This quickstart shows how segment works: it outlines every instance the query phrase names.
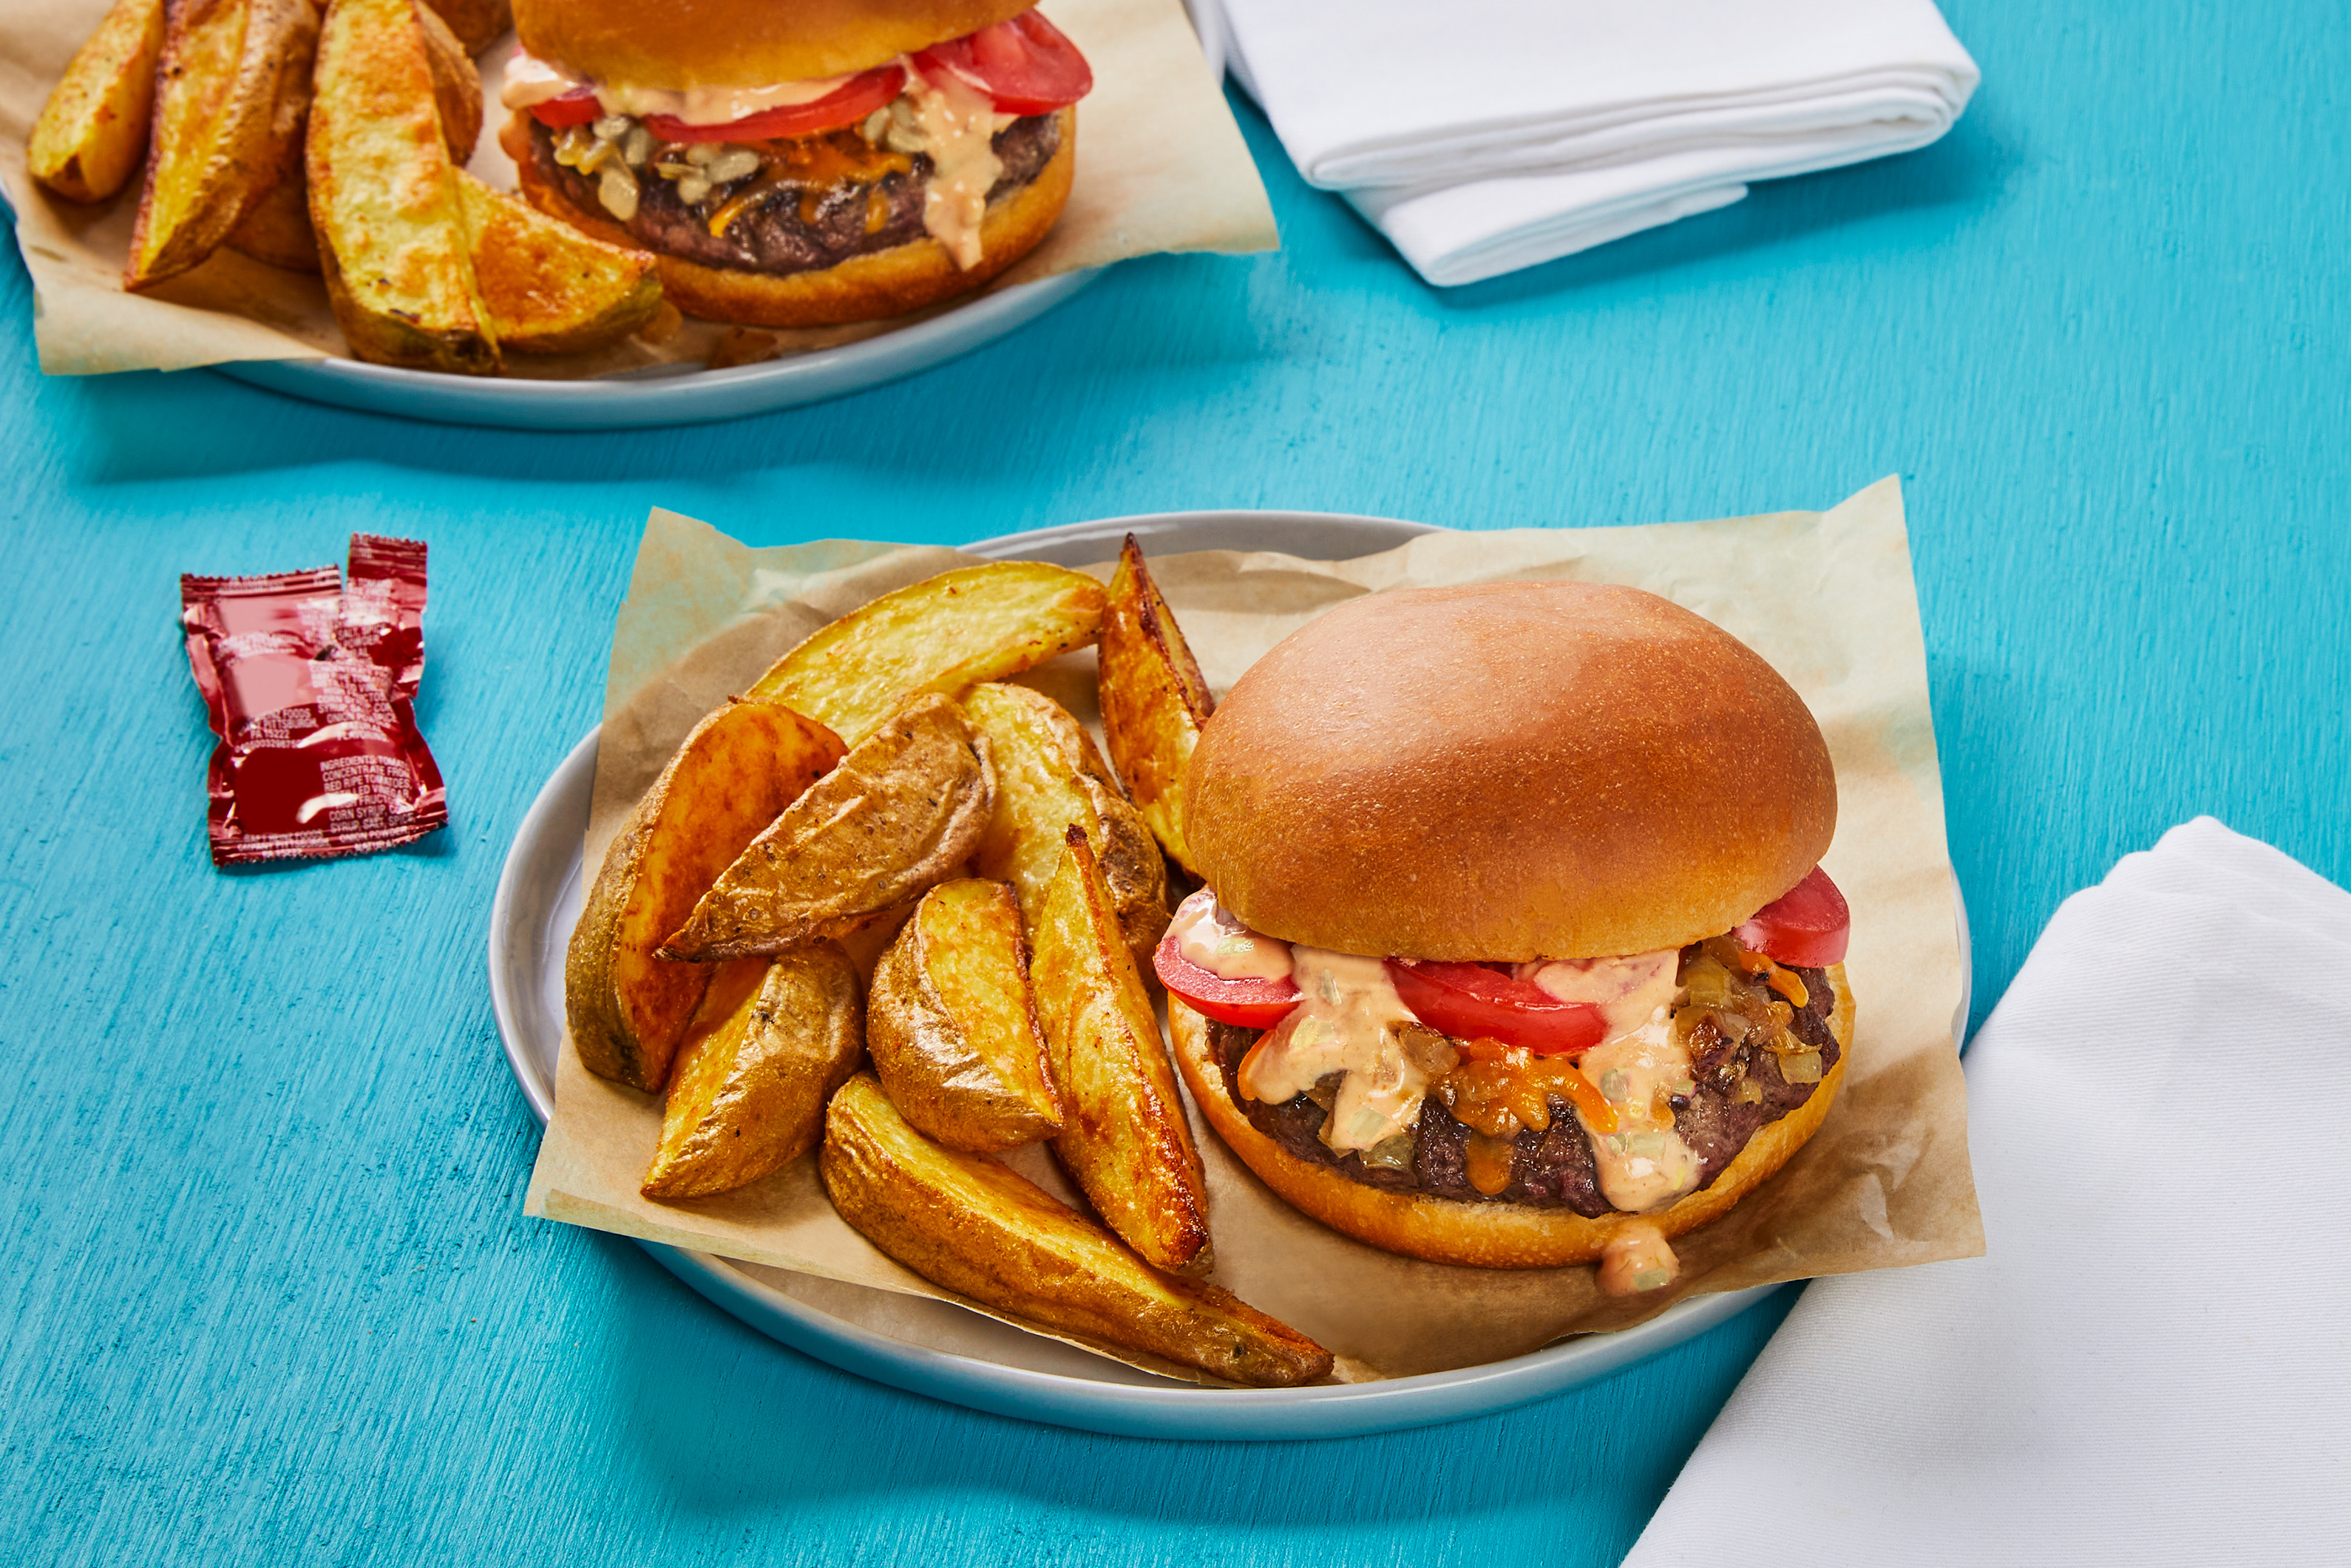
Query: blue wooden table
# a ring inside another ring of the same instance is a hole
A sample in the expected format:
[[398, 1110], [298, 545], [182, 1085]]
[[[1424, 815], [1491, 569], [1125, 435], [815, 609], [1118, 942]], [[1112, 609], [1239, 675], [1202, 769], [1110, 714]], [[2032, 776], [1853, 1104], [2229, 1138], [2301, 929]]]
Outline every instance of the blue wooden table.
[[[825, 407], [698, 430], [558, 438], [405, 424], [287, 402], [204, 372], [47, 382], [34, 369], [22, 270], [0, 266], [5, 554], [0, 554], [1, 1029], [13, 1088], [0, 1102], [0, 1562], [791, 1563], [1611, 1563], [1622, 1554], [1775, 1320], [1768, 1308], [1606, 1385], [1471, 1424], [1380, 1438], [1256, 1448], [1112, 1440], [980, 1416], [859, 1382], [771, 1344], [702, 1303], [629, 1243], [520, 1217], [537, 1130], [497, 1057], [482, 954], [499, 857], [538, 783], [599, 713], [606, 639], [647, 507], [664, 504], [761, 543], [841, 535], [942, 542], [1110, 514], [1214, 506], [1384, 513], [1455, 527], [1640, 522], [1829, 505], [1889, 471], [1906, 482], [1955, 858], [1973, 914], [1980, 1017], [2062, 896], [2195, 811], [2269, 840], [2339, 882], [2351, 876], [2344, 712], [2351, 684], [2351, 142], [2341, 111], [2351, 40], [2334, 7], [1949, 4], [1988, 84], [1953, 135], [1918, 155], [1762, 188], [1729, 211], [1453, 294], [1426, 289], [1336, 201], [1303, 188], [1254, 111], [1241, 110], [1284, 230], [1280, 256], [1134, 263], [1017, 339], [918, 380]], [[222, 875], [205, 858], [201, 784], [209, 744], [174, 627], [175, 577], [339, 561], [355, 528], [423, 537], [434, 549], [423, 722], [449, 780], [454, 826], [415, 851], [348, 863]]]

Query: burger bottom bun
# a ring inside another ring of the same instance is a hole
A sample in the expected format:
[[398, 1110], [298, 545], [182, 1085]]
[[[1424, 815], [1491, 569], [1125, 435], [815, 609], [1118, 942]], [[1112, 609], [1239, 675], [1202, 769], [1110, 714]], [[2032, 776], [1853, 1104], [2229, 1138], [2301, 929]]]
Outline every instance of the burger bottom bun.
[[[1074, 172], [1074, 110], [1061, 110], [1061, 145], [1033, 180], [989, 204], [981, 228], [982, 260], [970, 269], [959, 268], [946, 246], [932, 237], [847, 259], [829, 268], [778, 274], [718, 268], [655, 252], [665, 297], [681, 310], [710, 320], [782, 328], [848, 324], [903, 315], [979, 288], [1035, 248], [1057, 220], [1069, 196]], [[583, 209], [539, 174], [534, 158], [517, 158], [520, 189], [533, 205], [601, 240], [641, 252], [651, 248], [645, 240], [603, 213]]]
[[1208, 1021], [1171, 995], [1169, 1011], [1177, 1062], [1194, 1101], [1228, 1146], [1283, 1199], [1329, 1227], [1383, 1249], [1438, 1262], [1497, 1269], [1537, 1269], [1584, 1263], [1596, 1260], [1617, 1232], [1636, 1221], [1654, 1225], [1670, 1239], [1720, 1217], [1778, 1170], [1820, 1128], [1841, 1086], [1852, 1041], [1855, 1006], [1841, 963], [1827, 970], [1837, 1001], [1829, 1024], [1840, 1049], [1839, 1059], [1802, 1107], [1761, 1128], [1711, 1185], [1660, 1212], [1587, 1218], [1570, 1209], [1499, 1202], [1479, 1203], [1382, 1189], [1352, 1180], [1336, 1169], [1301, 1158], [1257, 1129], [1227, 1092], [1225, 1077], [1213, 1054]]

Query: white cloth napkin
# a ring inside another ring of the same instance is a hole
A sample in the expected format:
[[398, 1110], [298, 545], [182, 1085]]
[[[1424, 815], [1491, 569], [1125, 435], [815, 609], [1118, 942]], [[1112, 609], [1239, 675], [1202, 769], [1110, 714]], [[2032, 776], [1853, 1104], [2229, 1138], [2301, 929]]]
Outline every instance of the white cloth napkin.
[[1450, 286], [1492, 277], [1740, 199], [1748, 183], [1916, 149], [1939, 137], [1961, 113], [1980, 75], [1930, 0], [1224, 0], [1233, 70], [1261, 105], [1307, 181], [1344, 193], [1430, 282]]
[[1813, 1281], [1708, 1432], [1626, 1562], [1629, 1568], [1768, 1564], [2341, 1564], [2351, 1561], [2351, 1207], [2342, 1196], [2351, 1156], [2351, 896], [2276, 851], [2200, 817], [2120, 862], [2104, 883], [2066, 900], [1968, 1053], [1970, 1150], [1990, 1250], [1983, 1259]]

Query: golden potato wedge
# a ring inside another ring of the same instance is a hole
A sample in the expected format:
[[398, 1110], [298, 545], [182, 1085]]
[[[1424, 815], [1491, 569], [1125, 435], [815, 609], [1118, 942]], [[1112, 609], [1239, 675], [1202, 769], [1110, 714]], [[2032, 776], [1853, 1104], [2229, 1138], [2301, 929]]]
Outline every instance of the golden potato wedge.
[[987, 739], [998, 773], [998, 805], [974, 859], [977, 875], [1011, 882], [1032, 927], [1064, 853], [1067, 830], [1075, 825], [1086, 832], [1110, 888], [1122, 929], [1137, 963], [1145, 968], [1169, 922], [1165, 866], [1152, 834], [1113, 779], [1091, 737], [1071, 714], [1050, 699], [1026, 687], [992, 684], [973, 688], [963, 704], [974, 729]]
[[120, 192], [146, 152], [157, 66], [165, 37], [164, 0], [118, 0], [78, 51], [37, 116], [27, 142], [27, 172], [57, 194], [77, 202], [98, 202]]
[[510, 0], [425, 0], [425, 4], [444, 23], [462, 45], [468, 56], [477, 56], [514, 27]]
[[310, 208], [330, 305], [355, 357], [375, 362], [460, 373], [493, 374], [500, 364], [497, 346], [475, 284], [457, 167], [444, 141], [430, 50], [413, 0], [332, 0], [321, 33], [307, 142]]
[[718, 874], [752, 839], [842, 757], [841, 744], [824, 727], [780, 706], [737, 701], [709, 716], [691, 733], [620, 831], [606, 854], [567, 951], [566, 990], [568, 1029], [586, 1067], [603, 1077], [652, 1092], [664, 1086], [679, 1043], [711, 977], [708, 967], [664, 961], [654, 951]]
[[925, 1134], [957, 1149], [990, 1154], [1040, 1142], [1061, 1130], [1060, 1095], [1050, 1075], [1027, 973], [1028, 951], [1017, 902], [1008, 885], [977, 878], [943, 883], [926, 894], [875, 968], [868, 1013], [867, 1046], [877, 1077], [906, 1119]]
[[882, 723], [905, 696], [919, 692], [958, 693], [966, 687], [1018, 674], [1063, 652], [1091, 644], [1098, 634], [1104, 599], [1101, 585], [1081, 573], [1042, 562], [999, 562], [952, 570], [875, 599], [817, 632], [770, 667], [748, 694], [755, 698], [781, 702], [824, 722], [852, 746]]
[[1211, 1283], [1160, 1272], [1098, 1226], [994, 1160], [946, 1148], [925, 1138], [901, 1116], [872, 1074], [852, 1077], [830, 1103], [819, 1169], [830, 1197], [845, 1220], [891, 1257], [945, 1289], [1071, 1336], [1163, 1357], [1236, 1384], [1293, 1387], [1329, 1375], [1333, 1359], [1315, 1343]]
[[453, 162], [462, 167], [471, 159], [483, 128], [485, 110], [480, 75], [470, 54], [444, 19], [428, 5], [419, 3], [413, 10], [423, 39], [444, 146]]
[[310, 221], [307, 180], [298, 162], [277, 184], [250, 205], [225, 244], [230, 248], [264, 263], [289, 270], [318, 274], [321, 269], [316, 235]]
[[319, 20], [311, 0], [170, 0], [152, 115], [146, 179], [123, 273], [125, 288], [140, 291], [195, 267], [225, 242], [247, 208], [279, 181], [300, 150], [303, 105], [319, 34]]
[[657, 1153], [642, 1185], [643, 1197], [666, 1201], [730, 1191], [765, 1177], [816, 1146], [822, 1134], [826, 1102], [858, 1068], [863, 1047], [862, 983], [854, 966], [838, 944], [825, 942], [770, 959], [752, 959], [719, 966], [677, 1055]]
[[472, 259], [480, 298], [501, 350], [526, 354], [580, 352], [609, 345], [643, 327], [661, 308], [664, 299], [655, 256], [597, 241], [461, 172], [459, 176], [472, 241]]
[[1181, 831], [1184, 773], [1202, 727], [1214, 710], [1212, 695], [1171, 611], [1153, 581], [1138, 542], [1129, 534], [1110, 585], [1099, 651], [1099, 690], [1103, 728], [1112, 758], [1140, 815], [1170, 857], [1197, 877]]
[[988, 821], [995, 794], [994, 771], [953, 700], [932, 694], [913, 700], [762, 831], [726, 867], [659, 949], [663, 957], [696, 963], [775, 953], [821, 938], [846, 936], [958, 873]]
[[1055, 1154], [1104, 1220], [1147, 1261], [1173, 1271], [1205, 1271], [1210, 1265], [1205, 1178], [1155, 1017], [1083, 831], [1073, 825], [1067, 831], [1065, 854], [1029, 930], [1031, 985], [1047, 1042], [1050, 1069], [1062, 1097], [1063, 1129], [1050, 1142]]

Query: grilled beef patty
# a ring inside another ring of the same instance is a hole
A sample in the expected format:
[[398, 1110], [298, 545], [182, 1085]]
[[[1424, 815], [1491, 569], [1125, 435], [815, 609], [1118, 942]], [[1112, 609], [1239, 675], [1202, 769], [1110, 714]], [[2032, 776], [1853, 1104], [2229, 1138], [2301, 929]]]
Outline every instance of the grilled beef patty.
[[[1273, 1106], [1243, 1097], [1236, 1079], [1240, 1061], [1263, 1031], [1210, 1020], [1211, 1047], [1224, 1072], [1227, 1092], [1258, 1130], [1300, 1158], [1334, 1167], [1350, 1178], [1384, 1190], [1424, 1193], [1460, 1201], [1520, 1203], [1540, 1207], [1564, 1207], [1591, 1218], [1614, 1211], [1600, 1191], [1594, 1155], [1584, 1129], [1564, 1099], [1550, 1097], [1551, 1124], [1545, 1131], [1521, 1130], [1515, 1139], [1510, 1184], [1491, 1197], [1471, 1186], [1465, 1168], [1469, 1131], [1433, 1092], [1423, 1101], [1410, 1168], [1368, 1166], [1357, 1153], [1334, 1151], [1320, 1140], [1325, 1110], [1307, 1094]], [[1760, 1129], [1805, 1103], [1818, 1085], [1785, 1082], [1773, 1052], [1757, 1044], [1734, 1045], [1708, 1027], [1693, 1038], [1695, 1092], [1677, 1107], [1676, 1130], [1701, 1161], [1700, 1189], [1710, 1186]], [[1791, 1030], [1821, 1052], [1823, 1076], [1841, 1055], [1828, 1021], [1835, 1000], [1824, 969], [1793, 968], [1808, 992], [1807, 1005], [1795, 1010]], [[1762, 1092], [1760, 1101], [1741, 1104], [1736, 1097], [1742, 1074]], [[1695, 945], [1684, 952], [1685, 964], [1699, 951]], [[1323, 1081], [1335, 1090], [1337, 1076]]]
[[[788, 180], [730, 224], [722, 236], [709, 233], [708, 219], [742, 184], [717, 189], [698, 206], [681, 202], [674, 184], [646, 169], [639, 171], [639, 210], [623, 225], [645, 249], [716, 267], [778, 276], [827, 268], [856, 256], [883, 251], [928, 237], [922, 220], [932, 161], [918, 153], [910, 171], [890, 172], [872, 182], [848, 181], [817, 188]], [[1024, 117], [996, 134], [991, 145], [1004, 170], [988, 194], [991, 203], [1034, 180], [1061, 147], [1061, 128], [1057, 114]], [[532, 120], [529, 149], [538, 173], [583, 211], [602, 213], [596, 179], [556, 162], [553, 131]]]

